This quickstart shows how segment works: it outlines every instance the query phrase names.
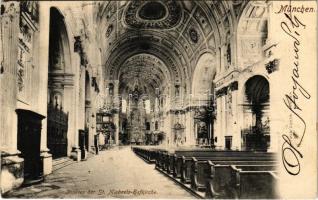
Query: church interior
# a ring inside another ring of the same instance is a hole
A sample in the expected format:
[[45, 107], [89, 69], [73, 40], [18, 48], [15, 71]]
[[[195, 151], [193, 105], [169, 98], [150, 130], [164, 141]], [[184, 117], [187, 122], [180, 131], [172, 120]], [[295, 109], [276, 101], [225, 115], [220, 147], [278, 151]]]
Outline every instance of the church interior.
[[[194, 1], [153, 0], [143, 1], [1, 1], [1, 42], [0, 101], [1, 192], [5, 193], [24, 184], [32, 184], [51, 174], [54, 161], [66, 157], [79, 161], [117, 146], [131, 146], [135, 153], [151, 161], [153, 156], [163, 158], [165, 151], [153, 153], [153, 148], [168, 151], [176, 151], [257, 152], [268, 162], [273, 162], [272, 157], [277, 151], [277, 131], [274, 125], [280, 122], [271, 106], [278, 98], [279, 88], [271, 79], [278, 69], [279, 59], [275, 53], [274, 31], [271, 20], [273, 1], [248, 1], [244, 0], [222, 1]], [[170, 165], [165, 166], [165, 161], [158, 162], [159, 167], [170, 169]]]

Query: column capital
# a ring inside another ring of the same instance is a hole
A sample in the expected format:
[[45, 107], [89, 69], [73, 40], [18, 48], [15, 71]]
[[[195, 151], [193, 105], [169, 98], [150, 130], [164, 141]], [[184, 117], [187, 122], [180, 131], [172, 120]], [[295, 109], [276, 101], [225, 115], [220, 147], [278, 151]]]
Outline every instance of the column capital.
[[15, 15], [19, 15], [20, 11], [20, 6], [19, 2], [15, 2], [10, 1], [6, 2], [2, 2], [1, 5], [5, 6], [2, 8], [4, 8], [2, 16], [3, 16], [6, 17], [4, 16], [14, 17]]

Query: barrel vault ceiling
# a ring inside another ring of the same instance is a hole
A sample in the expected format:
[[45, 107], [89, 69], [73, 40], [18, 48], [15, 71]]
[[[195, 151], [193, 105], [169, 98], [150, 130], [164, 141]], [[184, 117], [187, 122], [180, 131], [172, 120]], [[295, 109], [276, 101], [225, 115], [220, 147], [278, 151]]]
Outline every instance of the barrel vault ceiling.
[[157, 1], [116, 1], [100, 2], [96, 3], [95, 19], [97, 23], [98, 39], [102, 56], [102, 62], [104, 66], [104, 75], [105, 79], [120, 81], [120, 90], [128, 92], [138, 83], [143, 90], [152, 91], [156, 88], [161, 88], [165, 87], [169, 84], [176, 85], [180, 85], [185, 88], [190, 82], [197, 61], [200, 55], [204, 52], [216, 53], [218, 49], [232, 33], [236, 23], [237, 19], [246, 5], [246, 1], [175, 1], [169, 0]]

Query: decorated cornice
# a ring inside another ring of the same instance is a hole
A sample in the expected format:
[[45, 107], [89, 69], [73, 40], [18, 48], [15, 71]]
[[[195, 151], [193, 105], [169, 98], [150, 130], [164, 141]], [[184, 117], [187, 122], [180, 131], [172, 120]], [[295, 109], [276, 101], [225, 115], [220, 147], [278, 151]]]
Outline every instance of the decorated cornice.
[[75, 36], [74, 39], [75, 39], [74, 44], [74, 52], [78, 53], [80, 55], [80, 59], [81, 65], [86, 67], [88, 63], [88, 59], [86, 53], [85, 54], [84, 49], [82, 43], [81, 36]]
[[227, 95], [227, 94], [229, 90], [232, 91], [238, 90], [238, 81], [233, 81], [235, 82], [232, 82], [228, 85], [217, 90], [216, 92], [216, 96], [217, 98], [222, 96]]

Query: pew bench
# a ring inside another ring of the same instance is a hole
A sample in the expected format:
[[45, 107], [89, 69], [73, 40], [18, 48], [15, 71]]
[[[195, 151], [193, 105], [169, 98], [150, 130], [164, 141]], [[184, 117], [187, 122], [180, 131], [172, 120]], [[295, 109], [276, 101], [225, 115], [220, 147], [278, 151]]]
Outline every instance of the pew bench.
[[132, 147], [133, 152], [135, 153], [146, 161], [146, 162], [151, 163], [155, 163], [157, 159], [158, 155], [158, 151], [163, 151], [159, 149], [153, 149], [151, 148], [149, 149], [137, 147]]
[[206, 181], [206, 198], [222, 199], [237, 198], [275, 198], [275, 184], [277, 177], [275, 174], [277, 163], [268, 163], [268, 161], [263, 163], [253, 164], [249, 163], [244, 165], [240, 164], [231, 165], [234, 163], [229, 163], [230, 165], [216, 164], [209, 161], [208, 163], [210, 167], [210, 175]]
[[228, 151], [209, 151], [209, 155], [207, 155], [205, 151], [202, 156], [202, 152], [197, 153], [194, 153], [190, 154], [195, 156], [182, 155], [178, 152], [175, 153], [173, 161], [170, 161], [170, 168], [173, 168], [172, 172], [175, 178], [180, 178], [183, 183], [190, 183], [191, 181], [191, 175], [193, 170], [192, 166], [194, 165], [193, 162], [193, 158], [195, 158], [197, 162], [198, 161], [209, 161], [207, 160], [224, 162], [233, 161], [268, 161], [272, 162], [276, 159], [275, 158], [274, 154], [270, 153], [262, 153], [248, 152], [244, 152], [234, 151], [236, 152]]
[[276, 192], [275, 187], [276, 189], [276, 184], [278, 179], [275, 172], [270, 169], [268, 170], [264, 170], [260, 169], [258, 170], [246, 168], [243, 168], [239, 166], [232, 166], [233, 170], [232, 179], [233, 181], [231, 186], [234, 191], [234, 198], [255, 198], [270, 199], [277, 198]]

